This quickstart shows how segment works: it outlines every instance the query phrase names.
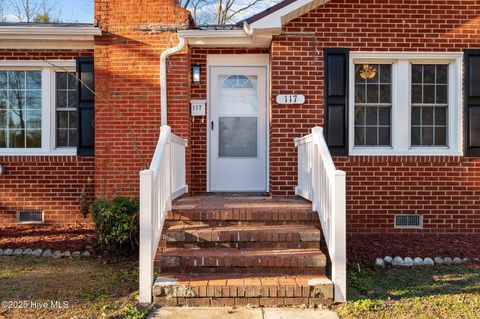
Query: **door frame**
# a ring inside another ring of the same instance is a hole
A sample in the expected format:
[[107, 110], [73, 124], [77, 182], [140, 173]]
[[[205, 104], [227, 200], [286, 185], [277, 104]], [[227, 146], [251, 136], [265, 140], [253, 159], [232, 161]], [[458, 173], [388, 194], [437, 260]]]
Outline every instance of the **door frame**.
[[265, 110], [266, 158], [266, 192], [268, 192], [270, 187], [269, 182], [270, 173], [269, 164], [269, 153], [270, 111], [271, 106], [270, 77], [270, 59], [269, 54], [229, 54], [225, 55], [221, 54], [207, 54], [207, 121], [206, 125], [207, 143], [206, 152], [207, 150], [207, 192], [211, 192], [211, 157], [211, 132], [210, 128], [211, 116], [211, 71], [212, 67], [264, 67], [266, 71], [265, 96]]

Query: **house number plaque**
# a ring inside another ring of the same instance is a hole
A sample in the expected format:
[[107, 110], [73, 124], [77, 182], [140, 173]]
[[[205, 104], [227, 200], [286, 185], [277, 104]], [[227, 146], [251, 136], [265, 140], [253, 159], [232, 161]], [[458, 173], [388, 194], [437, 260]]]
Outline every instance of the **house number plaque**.
[[276, 98], [276, 102], [279, 104], [284, 104], [288, 105], [295, 104], [304, 104], [305, 102], [305, 97], [304, 95], [288, 94], [286, 95], [278, 95]]
[[205, 116], [206, 114], [206, 110], [205, 112], [206, 106], [206, 100], [191, 100], [191, 115], [194, 116]]

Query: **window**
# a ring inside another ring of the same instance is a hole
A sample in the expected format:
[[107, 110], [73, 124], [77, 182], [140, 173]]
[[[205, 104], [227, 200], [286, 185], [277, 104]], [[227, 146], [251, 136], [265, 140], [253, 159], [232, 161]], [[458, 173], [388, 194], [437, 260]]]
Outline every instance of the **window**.
[[0, 71], [0, 148], [37, 148], [41, 147], [41, 92], [42, 83], [41, 72], [35, 71]]
[[[253, 158], [257, 157], [257, 148], [258, 111], [257, 76], [235, 75], [219, 75], [219, 82], [221, 86], [218, 95], [220, 100], [218, 112], [218, 122], [219, 126], [218, 139], [218, 158]], [[241, 93], [237, 92], [240, 88]]]
[[227, 89], [234, 88], [244, 88], [251, 89], [255, 88], [255, 84], [253, 82], [249, 77], [242, 75], [232, 75], [227, 78], [223, 83], [223, 84], [222, 88]]
[[77, 81], [74, 74], [65, 72], [56, 72], [56, 124], [57, 122], [56, 131], [56, 147], [73, 147], [77, 145]]
[[351, 52], [350, 100], [349, 115], [351, 128], [349, 135], [350, 155], [461, 155], [461, 75], [462, 53], [406, 53], [384, 52]]
[[447, 120], [448, 98], [448, 65], [444, 64], [413, 64], [411, 68], [411, 81], [412, 85], [411, 92], [411, 146], [447, 146]]
[[47, 155], [51, 154], [64, 155], [76, 155], [77, 121], [76, 119], [77, 98], [75, 78], [66, 72], [75, 70], [75, 60], [54, 60], [50, 61], [0, 61], [0, 156], [19, 155]]
[[[391, 109], [392, 105], [391, 86], [391, 65], [387, 64], [381, 64], [369, 65], [357, 64], [355, 67], [355, 146], [391, 146]], [[364, 67], [372, 67], [376, 74], [370, 78], [365, 78], [361, 77], [361, 72]]]

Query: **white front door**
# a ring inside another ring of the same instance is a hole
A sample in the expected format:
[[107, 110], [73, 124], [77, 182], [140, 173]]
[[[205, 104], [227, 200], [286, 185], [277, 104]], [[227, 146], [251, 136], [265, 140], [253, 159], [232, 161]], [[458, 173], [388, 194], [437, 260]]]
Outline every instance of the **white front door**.
[[225, 67], [210, 67], [210, 121], [209, 125], [210, 139], [210, 168], [210, 192], [265, 192], [267, 188], [267, 142], [266, 89], [267, 85], [266, 78], [266, 67]]

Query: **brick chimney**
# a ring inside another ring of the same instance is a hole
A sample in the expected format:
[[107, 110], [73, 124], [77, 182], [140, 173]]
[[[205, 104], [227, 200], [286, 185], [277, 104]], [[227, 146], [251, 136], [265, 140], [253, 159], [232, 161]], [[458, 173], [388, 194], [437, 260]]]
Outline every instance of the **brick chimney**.
[[[95, 106], [95, 179], [97, 197], [110, 197], [117, 195], [138, 197], [138, 189], [139, 171], [149, 166], [159, 136], [160, 126], [160, 56], [163, 51], [176, 45], [178, 41], [176, 31], [188, 28], [190, 21], [190, 13], [178, 5], [177, 0], [95, 0], [95, 23], [102, 31], [102, 36], [96, 37], [94, 54], [95, 64], [95, 87], [97, 95]], [[190, 61], [187, 47], [183, 53], [171, 57], [167, 64], [169, 116], [173, 132], [185, 138], [189, 138], [189, 77]]]

